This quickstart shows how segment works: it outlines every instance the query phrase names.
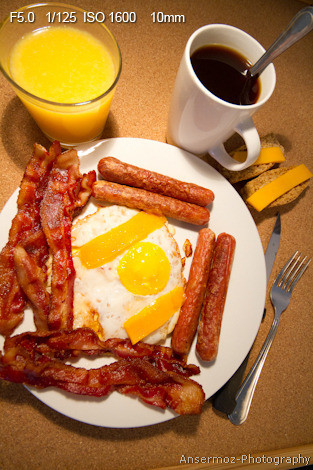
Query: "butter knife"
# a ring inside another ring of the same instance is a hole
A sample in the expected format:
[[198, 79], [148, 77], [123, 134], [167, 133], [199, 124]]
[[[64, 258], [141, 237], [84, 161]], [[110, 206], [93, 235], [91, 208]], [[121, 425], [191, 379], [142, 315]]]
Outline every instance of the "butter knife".
[[[237, 370], [224, 386], [213, 395], [212, 402], [213, 408], [226, 414], [226, 415], [230, 415], [233, 411], [236, 405], [236, 396], [242, 381], [251, 350], [250, 350], [246, 357]], [[277, 216], [273, 231], [270, 238], [265, 254], [266, 273], [267, 283], [268, 283], [279, 246], [281, 227], [280, 212]]]

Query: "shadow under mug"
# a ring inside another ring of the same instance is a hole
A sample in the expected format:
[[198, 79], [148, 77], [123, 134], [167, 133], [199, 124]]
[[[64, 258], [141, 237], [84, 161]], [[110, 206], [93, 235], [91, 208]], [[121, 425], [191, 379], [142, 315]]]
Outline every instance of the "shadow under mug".
[[[260, 76], [260, 95], [256, 103], [249, 105], [237, 105], [222, 100], [209, 91], [201, 82], [194, 71], [191, 62], [191, 54], [202, 46], [213, 44], [228, 46], [242, 54], [253, 65], [263, 54], [265, 50], [254, 38], [238, 28], [229, 25], [219, 24], [213, 24], [201, 27], [193, 33], [187, 42], [177, 75], [171, 101], [168, 121], [167, 138], [168, 142], [198, 155], [208, 153], [223, 166], [229, 170], [238, 171], [248, 167], [255, 162], [260, 152], [260, 139], [251, 116], [268, 101], [274, 90], [276, 82], [276, 74], [273, 64], [270, 64]], [[225, 150], [224, 142], [235, 133], [238, 133], [244, 139], [247, 149], [247, 159], [241, 163], [236, 162]]]

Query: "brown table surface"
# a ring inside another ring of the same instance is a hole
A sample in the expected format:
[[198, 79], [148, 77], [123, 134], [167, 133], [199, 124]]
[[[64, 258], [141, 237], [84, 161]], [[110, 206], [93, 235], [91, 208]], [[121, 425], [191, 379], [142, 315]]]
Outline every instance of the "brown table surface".
[[[201, 416], [180, 417], [158, 425], [134, 429], [111, 429], [92, 426], [75, 421], [52, 410], [33, 397], [23, 386], [4, 382], [0, 383], [0, 469], [7, 469], [104, 469], [147, 469], [176, 466], [185, 461], [180, 457], [228, 457], [268, 451], [275, 457], [275, 450], [296, 447], [313, 442], [312, 346], [313, 342], [312, 315], [313, 292], [312, 285], [312, 266], [294, 291], [288, 311], [284, 315], [276, 338], [268, 356], [256, 389], [248, 420], [241, 426], [234, 426], [223, 416], [213, 410], [210, 400], [206, 402]], [[187, 39], [194, 30], [208, 23], [227, 23], [243, 29], [268, 47], [304, 3], [296, 0], [189, 0], [129, 1], [116, 0], [110, 4], [99, 0], [73, 0], [72, 4], [94, 11], [136, 11], [137, 18], [136, 24], [107, 24], [116, 36], [123, 55], [123, 70], [103, 137], [138, 137], [164, 142], [170, 97], [179, 63]], [[275, 61], [277, 84], [273, 97], [253, 118], [261, 136], [274, 131], [286, 149], [287, 165], [305, 163], [313, 172], [312, 155], [312, 115], [313, 37], [312, 32]], [[1, 75], [0, 111], [1, 115], [0, 163], [1, 173], [0, 196], [1, 208], [18, 186], [26, 163], [31, 153], [33, 143], [49, 144]], [[312, 257], [312, 214], [313, 192], [310, 186], [296, 202], [281, 208], [282, 224], [281, 243], [272, 278], [294, 250], [299, 249]], [[276, 209], [252, 212], [265, 250], [275, 219]], [[273, 317], [273, 310], [267, 295], [267, 314], [261, 325], [250, 356], [249, 365], [253, 363], [269, 330]], [[169, 14], [185, 14], [185, 23], [152, 23], [151, 14], [154, 10]], [[0, 19], [24, 4], [18, 0], [0, 2]], [[267, 468], [277, 468], [272, 464]]]

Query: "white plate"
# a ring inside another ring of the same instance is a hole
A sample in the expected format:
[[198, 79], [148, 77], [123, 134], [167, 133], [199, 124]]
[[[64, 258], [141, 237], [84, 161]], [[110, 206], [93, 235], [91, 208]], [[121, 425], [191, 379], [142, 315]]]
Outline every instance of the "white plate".
[[[216, 196], [211, 208], [210, 228], [217, 234], [224, 232], [232, 234], [236, 239], [236, 249], [222, 324], [218, 357], [212, 364], [200, 364], [195, 352], [194, 344], [187, 361], [201, 366], [201, 374], [194, 377], [203, 387], [207, 398], [211, 397], [234, 373], [246, 356], [256, 336], [262, 317], [266, 291], [266, 277], [264, 255], [258, 232], [254, 222], [242, 199], [226, 179], [206, 163], [191, 154], [164, 143], [136, 138], [115, 138], [79, 146], [78, 151], [81, 158], [81, 172], [86, 172], [97, 167], [98, 160], [105, 156], [113, 156], [127, 162], [174, 177], [178, 179], [195, 183], [213, 190]], [[77, 396], [54, 389], [37, 390], [31, 387], [30, 392], [51, 408], [71, 418], [90, 424], [106, 427], [125, 428], [151, 425], [169, 420], [178, 415], [170, 410], [163, 411], [132, 398], [115, 393], [102, 399]], [[0, 215], [1, 232], [0, 239], [1, 246], [5, 245], [12, 218], [16, 212], [17, 190], [9, 200]], [[176, 230], [175, 236], [183, 256], [182, 246], [187, 237], [195, 248], [199, 228], [191, 225], [170, 220]], [[34, 330], [31, 312], [26, 312], [24, 322], [15, 332]], [[90, 366], [90, 361], [83, 359], [78, 364], [96, 368], [106, 360], [97, 358]], [[188, 277], [191, 259], [186, 262], [184, 274]], [[88, 212], [94, 211], [93, 203], [89, 202]]]

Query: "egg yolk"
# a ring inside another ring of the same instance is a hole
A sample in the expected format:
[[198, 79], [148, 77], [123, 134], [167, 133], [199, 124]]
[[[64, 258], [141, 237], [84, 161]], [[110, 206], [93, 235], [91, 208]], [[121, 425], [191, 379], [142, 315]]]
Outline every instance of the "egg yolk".
[[96, 237], [79, 248], [79, 257], [82, 265], [89, 269], [97, 268], [114, 259], [119, 255], [141, 240], [145, 238], [152, 232], [157, 229], [162, 227], [166, 223], [166, 218], [143, 212], [140, 212], [126, 222], [117, 226], [105, 233]]
[[183, 287], [179, 286], [166, 294], [157, 298], [153, 303], [143, 309], [138, 313], [134, 315], [124, 322], [124, 327], [133, 344], [134, 344], [141, 340], [167, 322], [180, 308], [184, 300], [184, 291]]
[[121, 282], [128, 291], [138, 295], [153, 295], [163, 290], [167, 284], [170, 276], [170, 272], [171, 268], [170, 263], [163, 249], [157, 245], [149, 242], [141, 242], [134, 245], [123, 257], [120, 261], [117, 271]]

